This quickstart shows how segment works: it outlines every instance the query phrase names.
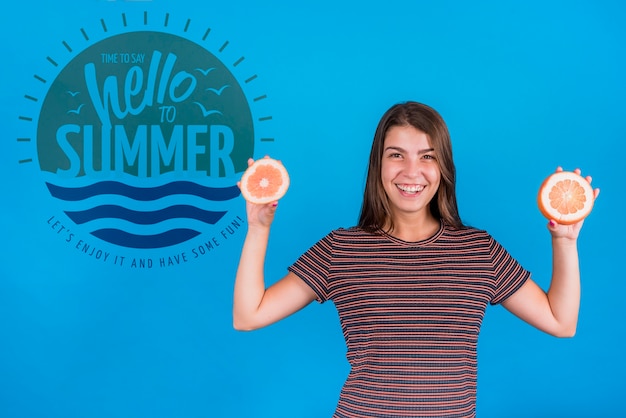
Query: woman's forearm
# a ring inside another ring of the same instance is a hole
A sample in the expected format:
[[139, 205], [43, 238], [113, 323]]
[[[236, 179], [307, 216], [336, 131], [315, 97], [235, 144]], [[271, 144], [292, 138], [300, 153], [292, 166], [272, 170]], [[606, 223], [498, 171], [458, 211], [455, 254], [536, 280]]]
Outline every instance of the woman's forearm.
[[581, 289], [578, 253], [576, 240], [565, 238], [552, 238], [553, 263], [552, 280], [548, 292], [548, 299], [554, 316], [563, 332], [564, 336], [573, 336], [576, 331], [580, 302]]
[[265, 259], [269, 237], [270, 227], [251, 226], [248, 230], [243, 246], [239, 264], [236, 275], [234, 290], [233, 315], [233, 325], [235, 329], [242, 330], [248, 330], [253, 329], [254, 318], [265, 292], [264, 271], [264, 267]]

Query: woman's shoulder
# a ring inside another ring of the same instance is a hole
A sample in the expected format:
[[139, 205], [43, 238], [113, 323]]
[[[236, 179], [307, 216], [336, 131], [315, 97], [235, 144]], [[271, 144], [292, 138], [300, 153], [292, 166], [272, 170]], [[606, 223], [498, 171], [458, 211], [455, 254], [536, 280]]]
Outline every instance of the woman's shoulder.
[[349, 245], [352, 243], [368, 243], [380, 241], [382, 237], [380, 233], [372, 232], [368, 231], [361, 227], [357, 226], [352, 226], [348, 227], [339, 227], [330, 231], [323, 239], [324, 241], [344, 245]]
[[354, 225], [356, 226], [344, 227], [340, 227], [334, 230], [333, 232], [341, 233], [346, 234], [352, 235], [357, 234], [371, 234], [371, 233], [364, 230], [364, 228]]
[[464, 226], [459, 228], [444, 224], [444, 235], [452, 238], [461, 239], [474, 240], [478, 239], [485, 240], [491, 240], [492, 238], [490, 234], [486, 230], [478, 228], [471, 226]]
[[349, 227], [339, 227], [331, 231], [329, 235], [339, 238], [370, 237], [380, 235], [375, 233], [366, 231], [366, 230], [359, 226], [351, 226]]

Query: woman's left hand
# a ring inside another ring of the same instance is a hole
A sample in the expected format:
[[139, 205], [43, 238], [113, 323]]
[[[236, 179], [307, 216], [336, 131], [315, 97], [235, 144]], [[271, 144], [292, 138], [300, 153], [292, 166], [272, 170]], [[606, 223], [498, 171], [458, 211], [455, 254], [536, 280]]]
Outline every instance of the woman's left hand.
[[[584, 219], [574, 224], [569, 225], [565, 225], [559, 224], [556, 220], [552, 219], [548, 223], [548, 228], [553, 238], [558, 239], [564, 239], [575, 240], [577, 239], [581, 229], [584, 222]], [[597, 188], [593, 190], [594, 192], [594, 202], [599, 195], [601, 189]], [[586, 176], [585, 178], [591, 185], [592, 178], [591, 176]], [[581, 170], [578, 168], [573, 171], [577, 174], [581, 176]], [[562, 167], [558, 167], [556, 171], [563, 171]]]

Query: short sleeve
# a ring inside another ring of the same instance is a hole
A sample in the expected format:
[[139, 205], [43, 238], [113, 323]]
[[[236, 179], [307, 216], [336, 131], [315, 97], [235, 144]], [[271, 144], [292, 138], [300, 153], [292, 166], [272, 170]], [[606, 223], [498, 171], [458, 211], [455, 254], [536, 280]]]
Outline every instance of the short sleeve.
[[500, 244], [492, 237], [490, 237], [490, 254], [491, 254], [495, 278], [495, 293], [493, 298], [489, 303], [493, 305], [500, 304], [518, 290], [530, 277], [530, 272], [524, 269], [519, 262], [512, 257], [501, 244]]
[[333, 231], [319, 241], [303, 254], [298, 259], [295, 263], [288, 268], [289, 271], [295, 274], [314, 290], [317, 296], [318, 302], [323, 303], [329, 299], [329, 292], [328, 279], [333, 257]]

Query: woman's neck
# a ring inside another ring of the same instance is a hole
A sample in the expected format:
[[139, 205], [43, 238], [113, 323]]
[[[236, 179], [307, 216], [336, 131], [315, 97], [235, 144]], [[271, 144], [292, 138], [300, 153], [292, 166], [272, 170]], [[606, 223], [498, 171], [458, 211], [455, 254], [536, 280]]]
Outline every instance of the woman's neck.
[[423, 217], [420, 219], [406, 219], [402, 217], [395, 217], [392, 230], [388, 225], [385, 226], [384, 231], [398, 239], [408, 242], [416, 242], [425, 240], [436, 234], [440, 227], [440, 221], [429, 214], [428, 216]]

